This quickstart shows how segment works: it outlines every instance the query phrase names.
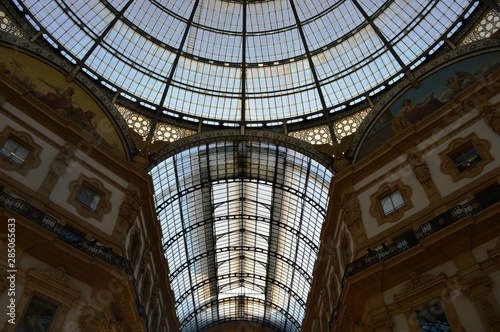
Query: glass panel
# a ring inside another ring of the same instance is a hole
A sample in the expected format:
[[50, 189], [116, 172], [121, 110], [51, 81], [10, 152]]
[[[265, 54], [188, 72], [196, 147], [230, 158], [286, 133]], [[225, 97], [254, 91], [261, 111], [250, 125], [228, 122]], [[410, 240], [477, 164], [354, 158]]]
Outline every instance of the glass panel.
[[447, 318], [442, 305], [440, 301], [435, 301], [427, 305], [413, 310], [413, 317], [416, 323], [419, 332], [442, 332], [451, 331], [451, 328], [447, 320]]
[[398, 190], [381, 199], [380, 202], [382, 206], [384, 213], [384, 215], [388, 215], [403, 207], [405, 203], [403, 198], [399, 190]]
[[51, 325], [55, 314], [57, 309], [57, 305], [47, 301], [35, 296], [33, 296], [27, 308], [26, 309], [20, 322], [16, 329], [16, 332], [30, 332], [34, 331], [41, 332], [49, 331]]
[[479, 163], [482, 159], [478, 152], [472, 144], [463, 147], [457, 154], [452, 155], [452, 159], [457, 168], [458, 171], [461, 172]]
[[[298, 331], [305, 312], [305, 304], [311, 283], [313, 268], [319, 245], [319, 237], [328, 202], [328, 188], [332, 174], [322, 165], [296, 151], [262, 142], [224, 141], [191, 148], [164, 160], [151, 171], [164, 239], [166, 256], [171, 274], [171, 282], [175, 297], [179, 302], [176, 308], [181, 324], [181, 331], [199, 330], [212, 319], [223, 319], [237, 320], [246, 317], [267, 322], [274, 326], [281, 326], [288, 331]], [[290, 317], [269, 315], [271, 307], [289, 312]], [[199, 308], [212, 301], [218, 301], [215, 306]], [[202, 319], [197, 323], [194, 317]], [[191, 314], [198, 309], [197, 315]]]
[[101, 197], [101, 196], [92, 189], [86, 185], [82, 185], [76, 197], [76, 200], [81, 203], [86, 207], [95, 212], [97, 210]]
[[30, 152], [29, 150], [20, 145], [15, 141], [9, 138], [5, 142], [1, 148], [0, 153], [11, 161], [18, 165], [22, 165], [28, 156]]
[[80, 61], [85, 70], [89, 69], [118, 90], [122, 90], [133, 99], [143, 100], [189, 116], [193, 119], [200, 118], [221, 122], [262, 121], [273, 121], [321, 113], [325, 107], [332, 107], [359, 98], [400, 74], [406, 68], [417, 62], [452, 30], [462, 24], [462, 17], [469, 9], [474, 1], [346, 1], [325, 1], [317, 0], [297, 2], [283, 1], [174, 1], [46, 1], [25, 0], [20, 1], [36, 30], [46, 31], [54, 46]]

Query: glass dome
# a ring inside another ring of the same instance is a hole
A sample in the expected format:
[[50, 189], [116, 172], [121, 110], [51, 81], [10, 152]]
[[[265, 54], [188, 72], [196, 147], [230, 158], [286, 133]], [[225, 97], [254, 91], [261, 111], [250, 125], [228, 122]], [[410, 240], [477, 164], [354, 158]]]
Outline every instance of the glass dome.
[[18, 0], [18, 7], [28, 15], [33, 25], [72, 62], [106, 86], [147, 109], [152, 116], [173, 115], [189, 121], [208, 121], [215, 124], [279, 123], [291, 119], [308, 119], [324, 116], [327, 120], [339, 105], [358, 101], [404, 73], [443, 43], [443, 38], [450, 34], [474, 1], [345, 0], [341, 1], [308, 0], [270, 1], [249, 0], [229, 1], [224, 0], [144, 1], [125, 0], [57, 1]]

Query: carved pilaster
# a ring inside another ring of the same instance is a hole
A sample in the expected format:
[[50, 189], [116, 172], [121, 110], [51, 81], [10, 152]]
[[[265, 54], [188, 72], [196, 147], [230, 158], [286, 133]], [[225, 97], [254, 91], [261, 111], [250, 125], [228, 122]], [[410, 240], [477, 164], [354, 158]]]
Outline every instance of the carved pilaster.
[[60, 151], [56, 156], [50, 167], [49, 171], [38, 190], [40, 197], [47, 197], [47, 199], [54, 188], [57, 182], [63, 175], [66, 171], [68, 166], [72, 160], [74, 156], [75, 152], [75, 148], [69, 145], [67, 145], [62, 147]]
[[483, 274], [476, 274], [463, 282], [462, 292], [467, 295], [472, 299], [484, 318], [490, 329], [490, 331], [500, 331], [500, 308], [492, 293], [491, 288], [492, 281], [490, 277]]
[[424, 161], [421, 156], [417, 151], [410, 151], [407, 156], [407, 160], [411, 166], [415, 175], [417, 179], [422, 185], [427, 195], [431, 201], [441, 197], [432, 179], [429, 168]]
[[486, 122], [496, 134], [500, 135], [500, 110], [497, 105], [493, 105], [487, 104], [480, 108], [481, 113], [485, 119]]
[[489, 257], [499, 263], [500, 263], [500, 238], [499, 238], [494, 248], [493, 249], [489, 249], [487, 250]]
[[343, 212], [342, 214], [342, 218], [346, 226], [351, 233], [353, 237], [358, 243], [366, 240], [366, 234], [365, 234], [361, 215], [361, 211], [359, 201], [356, 196], [355, 192], [350, 192], [345, 195], [342, 208]]
[[116, 226], [114, 231], [116, 235], [124, 237], [128, 232], [133, 225], [140, 211], [143, 201], [140, 197], [138, 190], [129, 187], [125, 192], [125, 196], [119, 210], [118, 222]]
[[389, 316], [387, 312], [382, 312], [375, 314], [370, 317], [367, 322], [367, 326], [369, 331], [392, 331], [391, 327], [394, 325], [393, 319]]
[[139, 269], [140, 274], [142, 274], [145, 272], [147, 263], [149, 262], [150, 257], [151, 247], [149, 243], [145, 246]]

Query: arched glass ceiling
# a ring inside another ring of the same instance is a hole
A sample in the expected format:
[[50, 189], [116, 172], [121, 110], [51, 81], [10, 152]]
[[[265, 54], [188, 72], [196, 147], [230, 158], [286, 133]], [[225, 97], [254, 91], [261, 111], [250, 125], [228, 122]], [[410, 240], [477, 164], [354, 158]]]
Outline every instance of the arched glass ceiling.
[[199, 332], [212, 325], [225, 321], [256, 321], [280, 331], [299, 331], [305, 312], [305, 307], [312, 280], [313, 267], [318, 252], [320, 232], [326, 213], [331, 172], [316, 161], [291, 149], [263, 142], [223, 141], [194, 147], [167, 158], [152, 170], [158, 216], [162, 227], [165, 254], [169, 265], [171, 286], [175, 296], [177, 314], [184, 332]]
[[19, 7], [30, 16], [30, 21], [74, 63], [126, 96], [152, 108], [152, 113], [184, 114], [186, 119], [207, 119], [218, 122], [269, 122], [321, 113], [328, 117], [328, 112], [337, 105], [357, 99], [402, 73], [438, 44], [455, 26], [474, 1], [470, 0], [455, 1], [449, 0], [422, 1], [406, 0], [341, 0], [337, 1], [309, 0], [262, 1], [192, 0], [139, 1], [135, 0], [64, 0], [18, 0]]

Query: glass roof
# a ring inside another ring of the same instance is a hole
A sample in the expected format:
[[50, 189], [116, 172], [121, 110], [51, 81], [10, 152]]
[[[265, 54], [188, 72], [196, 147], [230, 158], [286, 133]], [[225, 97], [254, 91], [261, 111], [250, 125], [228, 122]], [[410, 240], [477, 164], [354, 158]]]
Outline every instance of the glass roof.
[[167, 158], [152, 170], [157, 211], [164, 235], [163, 244], [170, 271], [170, 280], [176, 303], [176, 309], [181, 325], [181, 331], [197, 332], [223, 321], [253, 320], [281, 331], [300, 331], [305, 312], [307, 297], [312, 281], [313, 267], [319, 248], [319, 241], [322, 224], [325, 218], [331, 172], [316, 161], [291, 149], [262, 142], [224, 141], [194, 147]]
[[219, 124], [282, 121], [292, 118], [311, 118], [320, 114], [328, 118], [336, 106], [358, 100], [408, 70], [435, 48], [454, 27], [473, 1], [438, 0], [434, 1], [390, 0], [343, 0], [335, 1], [313, 0], [266, 1], [246, 0], [235, 1], [219, 0], [169, 0], [161, 1], [91, 0], [87, 1], [69, 0], [17, 0], [18, 7], [30, 16], [30, 22], [71, 61], [108, 87], [148, 108], [152, 115], [158, 113], [183, 115], [184, 119], [212, 121]]

